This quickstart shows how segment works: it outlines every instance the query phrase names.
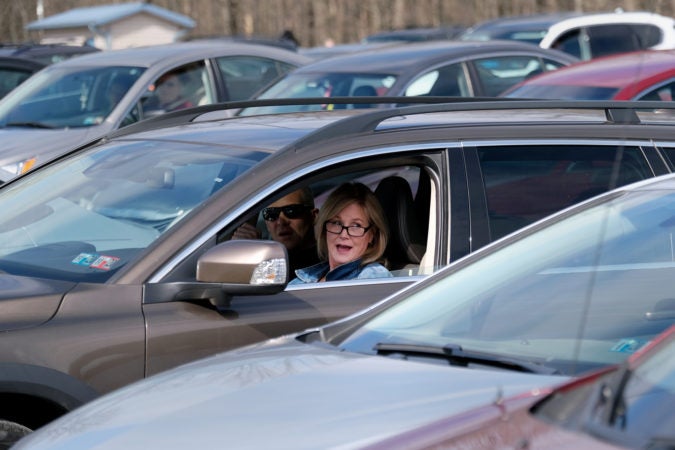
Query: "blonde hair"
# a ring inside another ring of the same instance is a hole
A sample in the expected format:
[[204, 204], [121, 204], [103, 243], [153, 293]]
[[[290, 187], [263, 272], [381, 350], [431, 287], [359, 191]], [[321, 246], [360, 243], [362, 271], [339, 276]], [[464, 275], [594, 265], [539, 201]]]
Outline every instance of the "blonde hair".
[[345, 208], [354, 203], [362, 207], [367, 216], [373, 239], [362, 256], [363, 265], [380, 260], [386, 248], [388, 239], [388, 228], [383, 209], [374, 193], [365, 185], [361, 183], [344, 183], [336, 188], [329, 196], [320, 209], [315, 228], [315, 235], [317, 239], [317, 248], [320, 259], [327, 260], [328, 256], [326, 233], [324, 224], [333, 217], [337, 215]]

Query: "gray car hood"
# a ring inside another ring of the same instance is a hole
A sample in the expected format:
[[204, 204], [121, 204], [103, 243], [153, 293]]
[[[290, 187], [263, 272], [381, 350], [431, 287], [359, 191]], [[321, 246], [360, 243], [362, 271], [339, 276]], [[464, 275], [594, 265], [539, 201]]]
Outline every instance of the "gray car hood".
[[319, 345], [302, 344], [286, 337], [202, 360], [135, 383], [84, 406], [25, 438], [14, 449], [145, 449], [149, 448], [184, 449], [341, 448], [355, 448], [445, 416], [494, 401], [500, 395], [510, 395], [540, 386], [558, 384], [566, 379], [561, 377], [449, 367], [444, 365], [414, 362], [342, 352]]
[[[41, 164], [59, 155], [67, 152], [94, 139], [103, 135], [108, 131], [108, 124], [99, 126], [64, 129], [56, 129], [10, 128], [0, 129], [0, 167], [33, 157], [37, 157], [37, 164]], [[0, 181], [5, 182], [11, 178], [9, 173], [0, 168]]]

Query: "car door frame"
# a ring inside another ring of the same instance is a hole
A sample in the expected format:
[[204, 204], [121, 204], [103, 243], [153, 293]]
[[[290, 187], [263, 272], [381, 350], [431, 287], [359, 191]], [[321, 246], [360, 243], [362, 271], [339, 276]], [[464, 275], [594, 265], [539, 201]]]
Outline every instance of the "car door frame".
[[[288, 172], [277, 179], [269, 181], [257, 194], [238, 202], [234, 213], [221, 215], [217, 223], [201, 233], [202, 244], [173, 259], [175, 266], [155, 274], [145, 283], [143, 309], [146, 322], [147, 344], [146, 376], [196, 358], [337, 320], [366, 308], [422, 278], [418, 276], [397, 277], [382, 279], [354, 280], [293, 286], [276, 295], [232, 296], [229, 307], [217, 308], [202, 300], [188, 301], [167, 300], [147, 297], [150, 293], [157, 292], [154, 285], [170, 282], [180, 282], [176, 274], [185, 273], [178, 266], [188, 267], [195, 266], [198, 256], [218, 242], [217, 235], [227, 229], [233, 229], [254, 211], [258, 211], [269, 202], [271, 197], [296, 188], [298, 183], [306, 183], [326, 175], [368, 166], [386, 168], [427, 161], [426, 166], [432, 166], [437, 187], [435, 235], [435, 266], [447, 264], [449, 205], [457, 208], [464, 202], [462, 210], [467, 211], [466, 200], [461, 197], [467, 193], [458, 191], [459, 198], [451, 198], [449, 179], [458, 179], [452, 184], [465, 185], [466, 172], [462, 155], [458, 148], [448, 152], [448, 145], [402, 145], [398, 144], [336, 154]], [[456, 164], [448, 164], [448, 153], [453, 153]], [[458, 177], [450, 177], [449, 166], [458, 172]], [[185, 339], [189, 336], [197, 345], [190, 345]], [[462, 221], [466, 228], [465, 235], [468, 236], [468, 225]]]

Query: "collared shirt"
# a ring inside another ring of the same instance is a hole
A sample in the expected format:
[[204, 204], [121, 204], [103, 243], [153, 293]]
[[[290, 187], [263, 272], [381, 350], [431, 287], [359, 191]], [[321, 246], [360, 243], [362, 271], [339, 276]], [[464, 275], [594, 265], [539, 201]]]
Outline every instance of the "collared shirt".
[[388, 277], [394, 276], [382, 264], [375, 262], [364, 265], [361, 264], [361, 259], [343, 264], [330, 271], [329, 262], [322, 262], [306, 268], [296, 270], [294, 274], [298, 277], [290, 281], [289, 285], [317, 282], [325, 276], [326, 281]]

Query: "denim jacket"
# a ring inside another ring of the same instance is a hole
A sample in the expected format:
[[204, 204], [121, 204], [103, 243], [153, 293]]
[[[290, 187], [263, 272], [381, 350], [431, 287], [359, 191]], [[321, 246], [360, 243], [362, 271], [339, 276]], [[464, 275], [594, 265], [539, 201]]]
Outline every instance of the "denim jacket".
[[365, 265], [361, 265], [361, 259], [340, 265], [331, 271], [328, 262], [322, 262], [306, 268], [296, 270], [294, 274], [298, 277], [290, 281], [289, 285], [317, 282], [325, 275], [325, 280], [330, 281], [371, 278], [390, 277], [394, 276], [380, 263], [375, 262]]

